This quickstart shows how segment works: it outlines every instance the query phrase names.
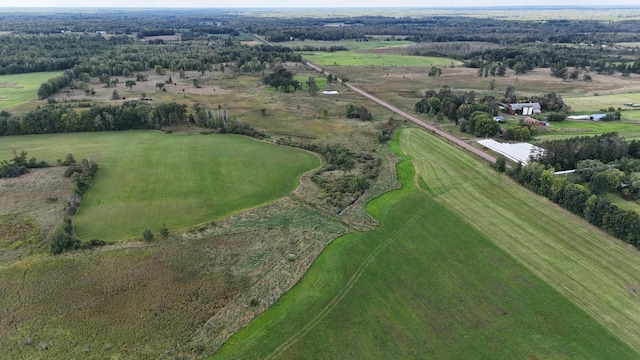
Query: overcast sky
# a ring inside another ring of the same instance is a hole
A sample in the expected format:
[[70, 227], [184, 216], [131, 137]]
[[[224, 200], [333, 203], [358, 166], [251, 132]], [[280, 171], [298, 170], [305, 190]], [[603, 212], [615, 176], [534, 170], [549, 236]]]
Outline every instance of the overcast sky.
[[167, 8], [233, 8], [242, 7], [247, 8], [319, 7], [324, 8], [347, 7], [447, 7], [472, 7], [495, 6], [558, 6], [562, 5], [577, 6], [612, 6], [616, 5], [635, 6], [640, 5], [639, 0], [612, 0], [607, 2], [600, 0], [541, 0], [525, 2], [510, 3], [500, 0], [448, 0], [442, 1], [426, 0], [332, 0], [312, 1], [290, 0], [162, 0], [28, 0], [18, 1], [2, 0], [0, 7], [102, 7]]

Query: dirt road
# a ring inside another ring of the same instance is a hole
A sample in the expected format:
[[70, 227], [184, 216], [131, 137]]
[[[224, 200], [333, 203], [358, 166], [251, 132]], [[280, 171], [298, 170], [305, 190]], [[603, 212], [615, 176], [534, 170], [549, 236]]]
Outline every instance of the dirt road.
[[[342, 83], [352, 90], [366, 97], [380, 105], [413, 122], [443, 138], [444, 138], [456, 145], [492, 163], [495, 163], [496, 158], [472, 146], [464, 141], [459, 139], [452, 135], [441, 130], [394, 106], [378, 98], [367, 92], [348, 83]], [[322, 69], [312, 63], [306, 62], [307, 65], [318, 71], [327, 74]], [[339, 78], [338, 82], [342, 82]]]

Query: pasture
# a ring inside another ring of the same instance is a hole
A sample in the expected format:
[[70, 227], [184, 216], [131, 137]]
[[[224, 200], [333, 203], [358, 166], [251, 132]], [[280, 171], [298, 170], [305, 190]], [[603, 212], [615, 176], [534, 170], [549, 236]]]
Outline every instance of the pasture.
[[171, 231], [210, 222], [240, 211], [273, 201], [286, 195], [296, 187], [302, 174], [320, 165], [319, 157], [307, 152], [273, 145], [244, 137], [231, 135], [170, 135], [149, 131], [122, 132], [9, 137], [0, 142], [0, 153], [8, 153], [13, 149], [26, 150], [29, 155], [53, 163], [71, 153], [78, 159], [89, 158], [99, 163], [101, 168], [75, 219], [75, 233], [84, 240], [96, 238], [108, 241], [139, 237], [147, 225], [156, 234], [164, 222]]
[[38, 98], [37, 92], [41, 84], [45, 82], [49, 79], [62, 74], [62, 72], [40, 72], [38, 73], [33, 73], [4, 75], [0, 76], [0, 110], [8, 109], [30, 101], [37, 100]]
[[599, 122], [587, 120], [566, 120], [564, 121], [551, 123], [551, 128], [543, 128], [540, 133], [536, 133], [535, 136], [541, 138], [542, 140], [577, 136], [590, 136], [612, 132], [617, 132], [628, 140], [640, 138], [640, 121], [625, 121]]
[[[586, 269], [561, 261], [562, 268], [572, 270], [563, 274], [559, 265], [541, 275], [517, 252], [527, 249], [536, 260], [537, 222], [522, 216], [532, 203], [557, 217], [551, 230], [543, 229], [546, 237], [562, 223], [573, 230], [589, 226], [529, 193], [470, 157], [420, 129], [402, 130], [395, 150], [406, 159], [397, 168], [404, 187], [373, 200], [366, 208], [380, 223], [380, 228], [365, 234], [350, 234], [334, 240], [320, 256], [298, 284], [272, 307], [229, 340], [213, 358], [393, 358], [430, 357], [442, 359], [480, 358], [637, 358], [638, 354], [608, 330], [613, 325], [603, 320], [613, 312], [600, 313], [599, 323], [565, 297], [567, 290], [560, 289], [548, 277], [566, 278], [576, 274], [586, 276]], [[603, 234], [587, 241], [582, 230], [576, 235], [569, 231], [553, 235], [556, 242], [582, 240], [626, 254], [621, 258], [635, 269], [640, 266], [636, 255]], [[486, 211], [488, 202], [475, 201], [478, 192], [501, 198], [497, 208], [512, 205], [519, 223], [490, 221], [497, 211]], [[546, 249], [550, 264], [569, 253], [583, 259], [584, 246], [564, 246], [562, 256]], [[597, 286], [586, 286], [600, 298], [612, 295], [612, 285], [597, 283], [607, 288], [597, 292]], [[629, 278], [596, 266], [619, 283]], [[628, 300], [633, 296], [618, 288], [614, 296]], [[631, 323], [615, 314], [623, 329]], [[568, 289], [581, 290], [575, 282], [566, 282]], [[465, 202], [449, 193], [469, 195]], [[494, 239], [493, 226], [505, 239]], [[590, 293], [579, 293], [590, 300], [595, 298]], [[637, 337], [623, 337], [626, 341], [637, 342]], [[518, 251], [509, 250], [508, 245], [518, 246]], [[607, 252], [591, 255], [606, 257]], [[511, 229], [519, 238], [508, 235]], [[465, 213], [471, 206], [473, 214]], [[519, 239], [530, 246], [518, 244]], [[531, 203], [521, 203], [523, 197]]]
[[340, 46], [348, 48], [350, 50], [361, 50], [399, 48], [403, 48], [415, 43], [411, 41], [390, 41], [380, 40], [358, 41], [352, 41], [348, 40], [336, 41], [306, 40], [302, 41], [291, 41], [279, 43], [279, 45], [290, 47], [302, 47], [306, 46], [317, 47], [325, 47]]
[[[640, 93], [636, 92], [630, 92], [628, 93], [606, 94], [594, 96], [568, 97], [564, 98], [565, 103], [571, 107], [572, 111], [577, 111], [583, 113], [596, 113], [601, 112], [601, 109], [606, 109], [610, 107], [617, 109], [627, 110], [632, 113], [636, 109], [634, 108], [623, 105], [626, 103], [640, 103]], [[623, 112], [623, 118], [627, 112], [627, 111]]]
[[371, 52], [341, 51], [337, 52], [302, 52], [303, 57], [308, 61], [320, 66], [332, 65], [335, 66], [379, 66], [422, 67], [432, 67], [430, 66], [442, 67], [452, 65], [460, 65], [458, 61], [447, 58], [417, 56], [393, 54], [387, 54]]

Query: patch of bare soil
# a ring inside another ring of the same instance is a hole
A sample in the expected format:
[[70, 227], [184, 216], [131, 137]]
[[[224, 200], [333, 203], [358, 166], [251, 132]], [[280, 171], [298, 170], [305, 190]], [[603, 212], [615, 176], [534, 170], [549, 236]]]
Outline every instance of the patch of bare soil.
[[0, 82], [0, 88], [20, 88], [17, 83], [13, 82]]
[[40, 229], [41, 238], [46, 238], [49, 234], [63, 219], [65, 202], [73, 187], [72, 181], [64, 176], [65, 167], [48, 167], [50, 168], [31, 169], [29, 173], [16, 178], [0, 178], [0, 215], [11, 214], [22, 214], [26, 217], [33, 219]]

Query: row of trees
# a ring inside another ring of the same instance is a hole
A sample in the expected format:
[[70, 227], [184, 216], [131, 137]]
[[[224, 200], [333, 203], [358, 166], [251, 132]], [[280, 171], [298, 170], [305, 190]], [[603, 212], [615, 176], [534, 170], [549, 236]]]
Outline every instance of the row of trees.
[[544, 141], [538, 145], [546, 150], [535, 157], [536, 161], [544, 165], [552, 166], [558, 170], [575, 169], [578, 163], [583, 160], [596, 160], [606, 163], [621, 159], [626, 156], [637, 157], [637, 143], [632, 147], [622, 138], [616, 133], [608, 133], [596, 136], [586, 136]]
[[78, 112], [67, 106], [52, 104], [45, 106], [21, 115], [15, 115], [6, 111], [0, 111], [0, 136], [72, 132], [111, 131], [116, 130], [143, 129], [159, 129], [164, 126], [186, 122], [187, 105], [172, 103], [163, 103], [153, 106], [143, 101], [128, 101], [120, 105], [95, 105], [86, 111]]
[[553, 167], [548, 167], [536, 162], [531, 162], [526, 166], [516, 165], [507, 173], [518, 182], [533, 191], [548, 198], [571, 212], [584, 218], [590, 223], [605, 230], [610, 234], [630, 244], [640, 248], [640, 215], [633, 210], [624, 211], [605, 198], [591, 193], [588, 189], [581, 185], [573, 183], [566, 177], [555, 177]]

